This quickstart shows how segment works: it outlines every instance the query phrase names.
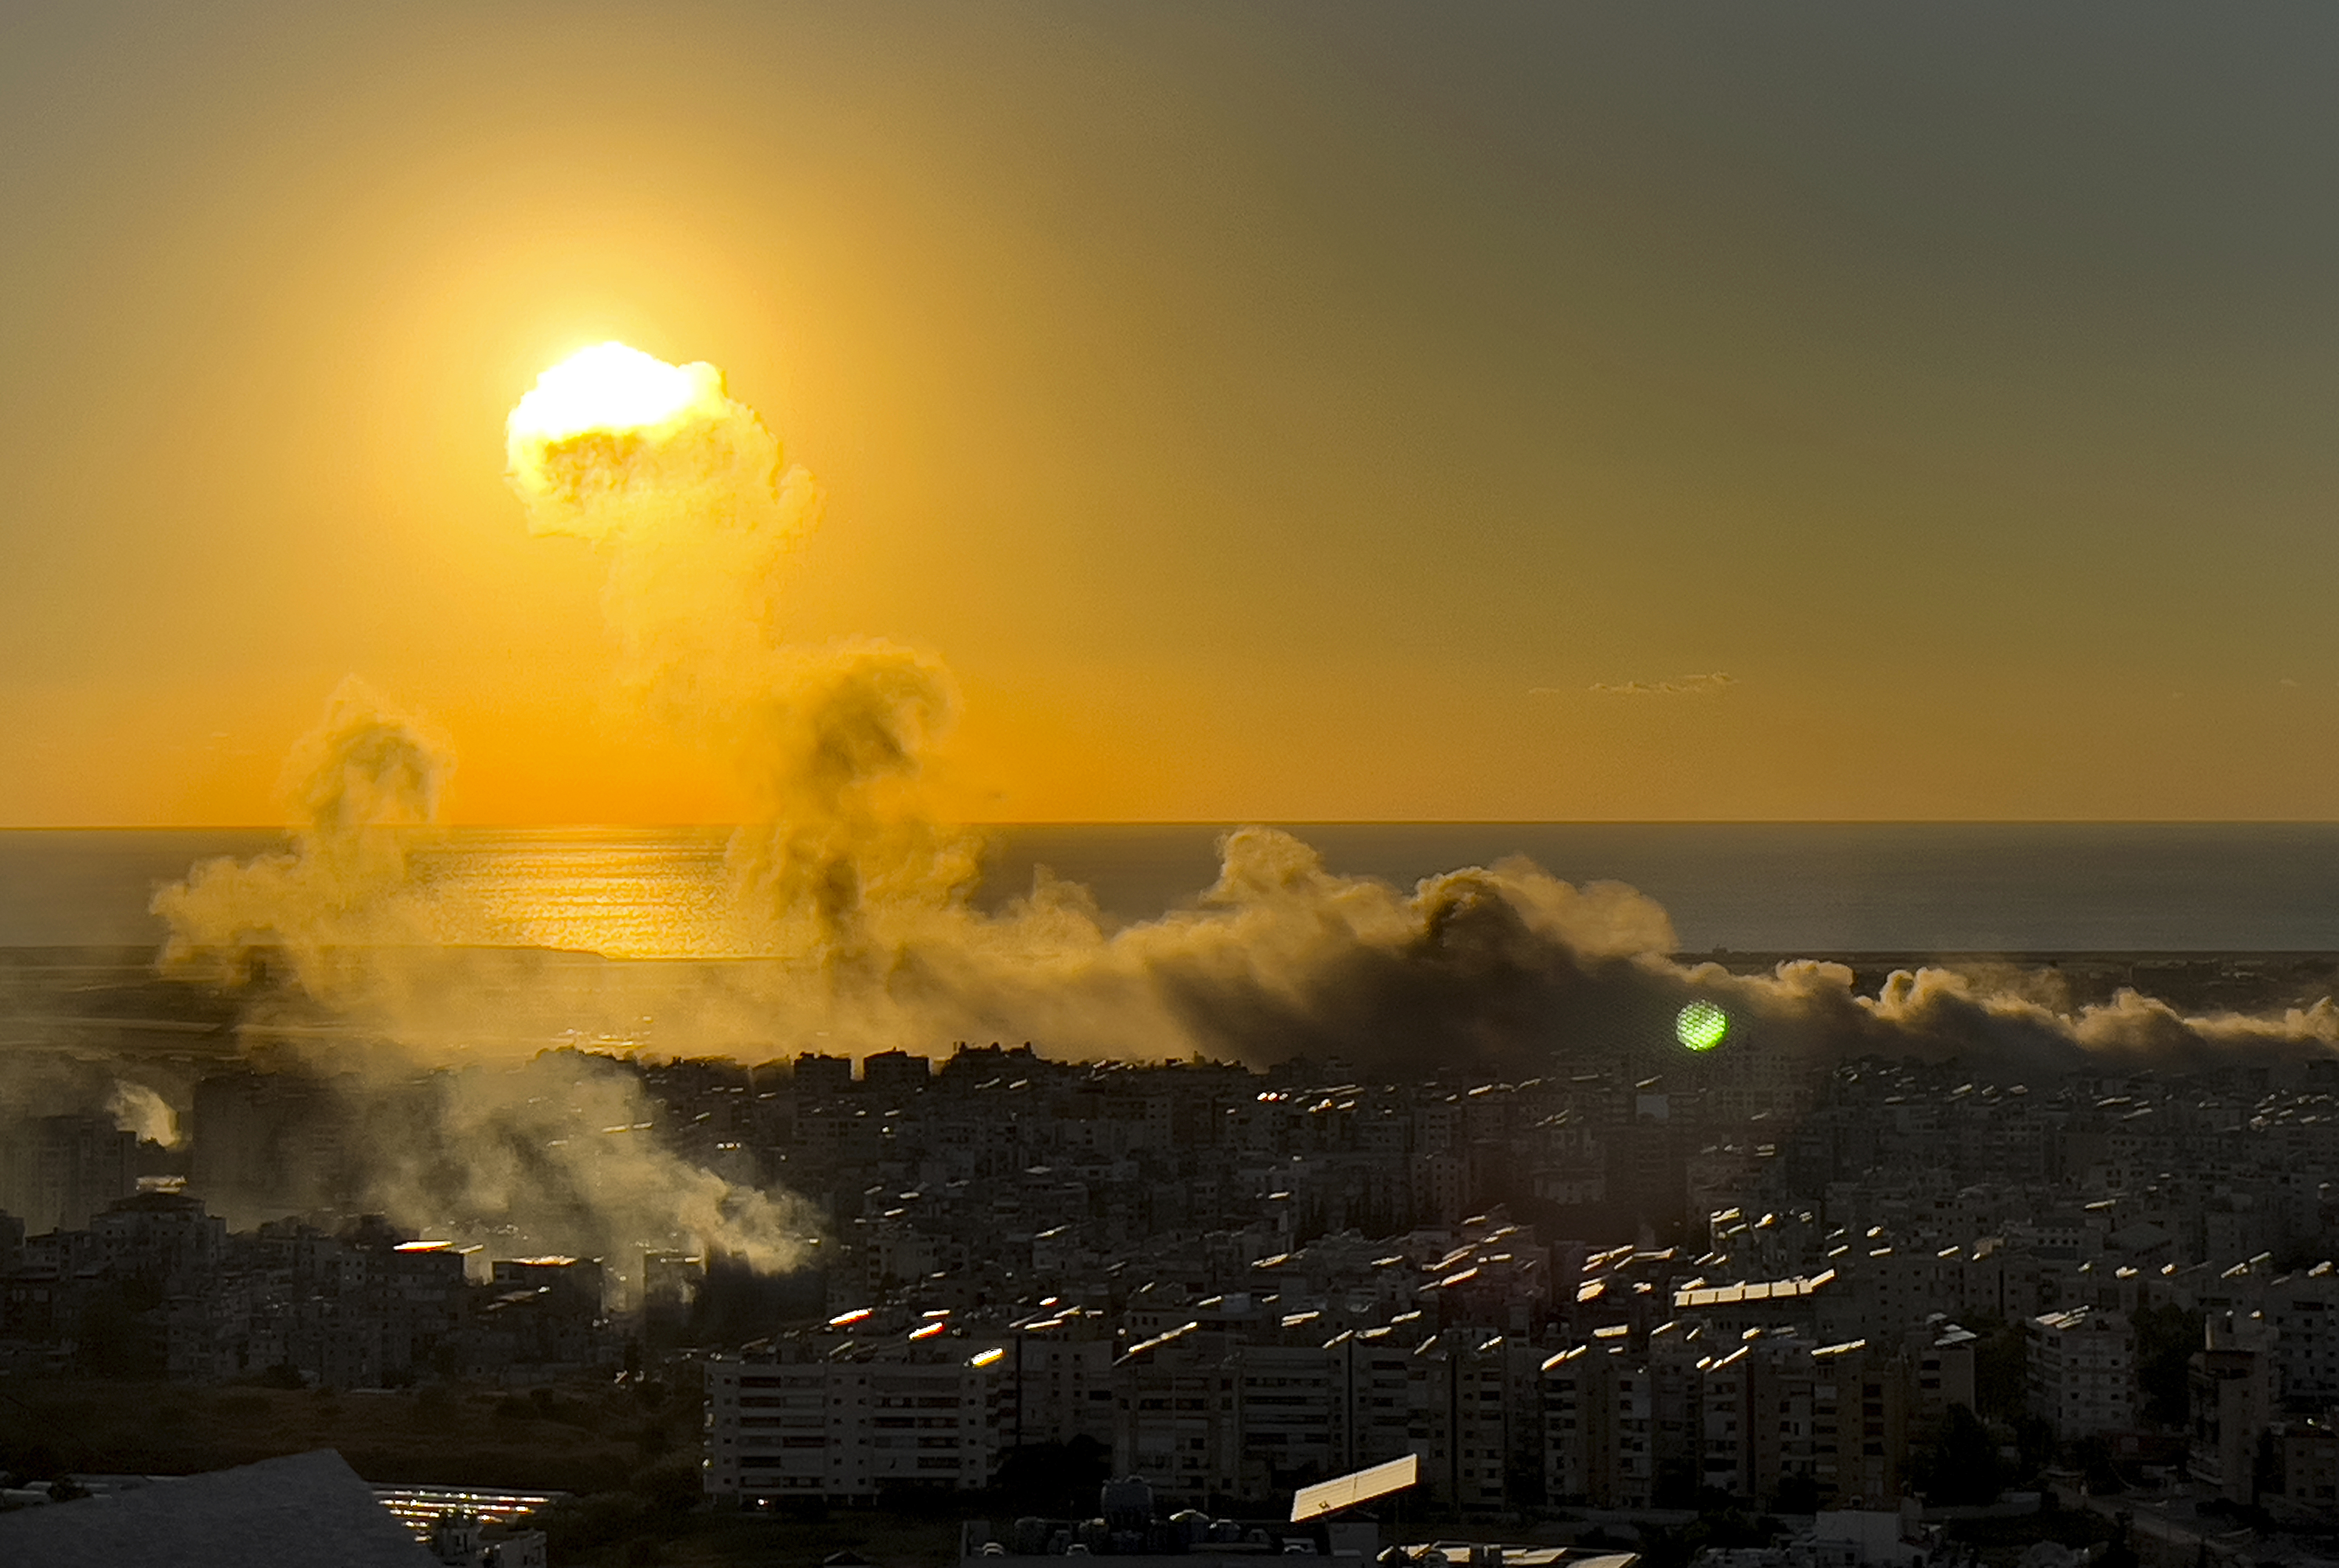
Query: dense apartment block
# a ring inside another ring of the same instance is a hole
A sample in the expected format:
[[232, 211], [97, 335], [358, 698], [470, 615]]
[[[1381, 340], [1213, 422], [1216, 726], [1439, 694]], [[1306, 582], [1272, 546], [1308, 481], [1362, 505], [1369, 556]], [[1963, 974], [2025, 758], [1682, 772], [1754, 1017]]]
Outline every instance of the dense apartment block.
[[[363, 1184], [330, 1080], [226, 1070], [198, 1088], [183, 1189], [135, 1192], [127, 1164], [156, 1158], [104, 1124], [0, 1123], [0, 1170], [44, 1206], [23, 1226], [0, 1219], [0, 1359], [35, 1366], [127, 1366], [190, 1380], [265, 1376], [351, 1386], [457, 1377], [531, 1382], [622, 1363], [627, 1347], [821, 1386], [707, 1386], [727, 1414], [706, 1473], [716, 1492], [864, 1498], [905, 1486], [979, 1487], [1014, 1453], [1071, 1445], [1185, 1506], [1264, 1505], [1314, 1479], [1412, 1453], [1432, 1504], [1485, 1514], [1553, 1507], [1890, 1502], [1913, 1484], [1954, 1411], [1986, 1412], [1984, 1441], [2014, 1450], [2026, 1409], [2068, 1445], [2098, 1437], [2160, 1454], [2189, 1444], [2194, 1474], [2242, 1503], [2264, 1491], [2275, 1427], [2311, 1432], [2339, 1399], [2339, 1291], [2319, 1249], [2339, 1213], [2339, 1076], [2312, 1063], [2157, 1074], [2089, 1068], [1997, 1082], [1955, 1065], [1788, 1060], [1752, 1046], [1692, 1061], [1643, 1043], [1587, 1050], [1565, 1076], [1372, 1081], [1334, 1063], [1073, 1063], [1019, 1045], [791, 1059], [628, 1062], [652, 1108], [640, 1128], [689, 1161], [803, 1199], [809, 1266], [774, 1278], [677, 1236], [643, 1237], [621, 1258], [494, 1257], [350, 1211]], [[2212, 1324], [2174, 1417], [2168, 1337]], [[878, 1377], [960, 1378], [947, 1389], [877, 1389]], [[104, 1352], [84, 1325], [117, 1325]]]
[[713, 1493], [746, 1499], [872, 1499], [901, 1487], [974, 1491], [990, 1484], [999, 1455], [999, 1348], [966, 1353], [956, 1343], [942, 1352], [912, 1345], [854, 1355], [842, 1341], [828, 1346], [794, 1342], [773, 1352], [707, 1358], [706, 1487]]

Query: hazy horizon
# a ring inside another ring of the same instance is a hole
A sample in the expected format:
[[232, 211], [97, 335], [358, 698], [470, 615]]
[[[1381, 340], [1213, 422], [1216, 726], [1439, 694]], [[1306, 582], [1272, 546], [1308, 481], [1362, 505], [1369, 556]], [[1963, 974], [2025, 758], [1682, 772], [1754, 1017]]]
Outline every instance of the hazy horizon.
[[[2339, 947], [2339, 908], [2324, 891], [2339, 883], [2339, 823], [1272, 823], [1315, 848], [1328, 871], [1404, 887], [1520, 853], [1568, 882], [1621, 881], [1655, 900], [1673, 920], [1680, 951], [1979, 952], [2077, 951], [2308, 951]], [[418, 829], [425, 862], [410, 876], [425, 890], [487, 879], [514, 932], [558, 930], [565, 942], [587, 944], [594, 918], [580, 901], [602, 900], [625, 947], [637, 946], [661, 902], [687, 913], [729, 893], [725, 828], [605, 825]], [[0, 946], [162, 942], [167, 927], [146, 908], [154, 892], [216, 856], [252, 857], [292, 847], [282, 829], [0, 830]], [[1197, 903], [1223, 873], [1219, 847], [1236, 824], [1054, 824], [985, 826], [970, 904], [991, 919], [1031, 888], [1040, 865], [1085, 889], [1109, 922], [1149, 921]]]

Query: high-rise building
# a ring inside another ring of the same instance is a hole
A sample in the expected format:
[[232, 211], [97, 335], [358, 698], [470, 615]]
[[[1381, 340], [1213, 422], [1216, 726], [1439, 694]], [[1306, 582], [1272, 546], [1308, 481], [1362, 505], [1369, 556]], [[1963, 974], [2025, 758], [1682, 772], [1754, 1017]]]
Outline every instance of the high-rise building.
[[0, 1124], [0, 1209], [23, 1218], [30, 1234], [84, 1228], [94, 1215], [135, 1190], [136, 1135], [116, 1128], [110, 1117], [89, 1115], [51, 1115]]

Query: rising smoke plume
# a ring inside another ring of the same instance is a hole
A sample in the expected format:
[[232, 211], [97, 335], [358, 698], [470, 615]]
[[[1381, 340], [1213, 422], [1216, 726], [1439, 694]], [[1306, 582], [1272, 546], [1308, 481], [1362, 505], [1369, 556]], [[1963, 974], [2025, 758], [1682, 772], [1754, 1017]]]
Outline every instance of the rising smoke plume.
[[[1721, 1002], [1782, 1049], [1833, 1054], [1877, 1051], [2069, 1061], [2093, 1052], [2144, 1057], [2330, 1045], [2339, 1029], [2329, 1004], [2275, 1019], [2189, 1019], [2140, 996], [2080, 1010], [1941, 969], [1894, 977], [1877, 997], [1859, 996], [1841, 965], [1796, 963], [1755, 979], [1676, 965], [1664, 912], [1629, 888], [1574, 888], [1521, 861], [1449, 873], [1406, 891], [1334, 873], [1288, 834], [1253, 829], [1229, 835], [1219, 881], [1189, 908], [1115, 932], [1081, 892], [1047, 879], [996, 917], [972, 906], [977, 845], [934, 809], [925, 781], [953, 698], [940, 662], [886, 644], [800, 651], [775, 646], [786, 547], [812, 522], [814, 488], [709, 366], [666, 367], [610, 344], [579, 358], [580, 374], [552, 373], [512, 419], [512, 480], [539, 529], [581, 533], [612, 552], [605, 605], [626, 655], [727, 735], [765, 812], [733, 843], [743, 948], [778, 962], [741, 981], [774, 989], [772, 1012], [875, 1048], [963, 1033], [1024, 1034], [1089, 1054], [1166, 1055], [1199, 1050], [1263, 1061], [1302, 1051], [1395, 1069], [1428, 1060], [1525, 1071], [1623, 1032], [1663, 1037], [1673, 1011], [1696, 997]], [[1620, 695], [1705, 695], [1734, 684], [1727, 674], [1594, 686]], [[715, 632], [672, 612], [677, 601], [716, 609], [732, 622], [718, 656]]]
[[603, 606], [620, 649], [620, 678], [679, 724], [709, 725], [732, 739], [726, 715], [769, 697], [778, 678], [776, 646], [784, 567], [823, 513], [823, 493], [805, 468], [785, 464], [781, 445], [753, 410], [727, 397], [720, 371], [702, 362], [675, 368], [615, 342], [582, 351], [545, 374], [512, 410], [507, 431], [508, 478], [533, 534], [580, 537], [601, 551], [607, 568]]
[[371, 1122], [374, 1132], [347, 1176], [371, 1207], [519, 1252], [560, 1251], [616, 1260], [643, 1247], [716, 1249], [770, 1273], [796, 1264], [817, 1228], [817, 1218], [785, 1191], [762, 1189], [742, 1170], [721, 1175], [679, 1152], [633, 1070], [607, 1058], [563, 1050], [511, 1063], [488, 1062], [342, 1087], [345, 1105]]
[[179, 1148], [183, 1140], [177, 1114], [164, 1096], [150, 1085], [127, 1079], [118, 1079], [109, 1087], [104, 1108], [120, 1129], [131, 1132], [143, 1141], [168, 1149]]
[[[1575, 887], [1520, 859], [1432, 876], [1409, 890], [1333, 872], [1291, 834], [1253, 827], [1226, 836], [1219, 880], [1183, 909], [1117, 928], [1084, 890], [1046, 875], [995, 914], [974, 904], [981, 840], [935, 806], [934, 757], [958, 703], [946, 667], [933, 655], [877, 639], [814, 648], [785, 640], [787, 562], [821, 512], [819, 488], [709, 365], [673, 367], [607, 344], [548, 373], [511, 417], [508, 476], [534, 531], [588, 539], [608, 567], [603, 598], [623, 685], [654, 718], [706, 743], [736, 771], [758, 809], [730, 842], [723, 916], [667, 954], [726, 961], [634, 971], [468, 947], [461, 920], [413, 873], [412, 835], [432, 814], [449, 754], [423, 725], [346, 686], [291, 769], [293, 843], [284, 854], [202, 865], [155, 902], [173, 929], [166, 962], [215, 977], [241, 975], [256, 950], [286, 954], [302, 1001], [412, 1052], [395, 1074], [370, 1066], [350, 1075], [398, 1129], [371, 1159], [369, 1194], [415, 1222], [502, 1223], [583, 1249], [677, 1233], [775, 1265], [788, 1258], [801, 1226], [788, 1199], [714, 1175], [636, 1132], [654, 1123], [633, 1078], [568, 1053], [509, 1066], [564, 1030], [594, 1034], [655, 1010], [662, 1046], [694, 1052], [926, 1048], [952, 1038], [1031, 1038], [1065, 1055], [1154, 1059], [1201, 1052], [1265, 1064], [1302, 1053], [1388, 1075], [1443, 1068], [1523, 1076], [1610, 1055], [1620, 1042], [1668, 1040], [1674, 1012], [1695, 999], [1721, 1005], [1746, 1046], [1828, 1057], [1884, 1052], [2051, 1069], [2102, 1058], [2181, 1062], [2333, 1050], [2339, 1015], [2328, 1001], [2275, 1018], [2193, 1017], [2136, 993], [2075, 1009], [2044, 985], [1927, 968], [1862, 996], [1841, 964], [1798, 962], [1755, 977], [1676, 962], [1672, 924], [1656, 902], [1617, 883]], [[1712, 692], [1727, 676], [1606, 688], [1633, 695]], [[471, 1064], [418, 1090], [415, 1065], [466, 1054]]]
[[279, 784], [290, 823], [290, 847], [244, 862], [223, 856], [194, 865], [185, 880], [160, 890], [152, 905], [172, 932], [162, 961], [166, 970], [221, 981], [232, 980], [256, 952], [278, 954], [296, 967], [301, 987], [321, 1001], [350, 998], [369, 990], [378, 972], [376, 951], [430, 944], [439, 938], [427, 903], [410, 882], [410, 862], [417, 832], [434, 823], [453, 758], [447, 742], [428, 723], [395, 710], [361, 681], [350, 676], [333, 693], [321, 723], [295, 745]]
[[[338, 1168], [295, 1171], [293, 1186], [311, 1202], [336, 1198], [409, 1224], [529, 1250], [615, 1257], [644, 1245], [711, 1247], [773, 1270], [794, 1261], [814, 1228], [792, 1198], [701, 1169], [651, 1136], [657, 1115], [637, 1077], [610, 1060], [568, 1052], [447, 1065], [517, 1030], [538, 1041], [566, 1022], [640, 1004], [560, 984], [540, 957], [469, 947], [453, 912], [415, 873], [415, 852], [433, 825], [452, 754], [426, 723], [398, 713], [360, 682], [345, 682], [288, 763], [283, 791], [291, 821], [288, 848], [248, 860], [202, 862], [153, 901], [173, 932], [161, 961], [168, 973], [252, 989], [245, 1031], [281, 1069], [313, 1083], [345, 1157]], [[173, 1111], [151, 1088], [123, 1080], [113, 1084], [107, 1108], [124, 1124], [167, 1146], [179, 1141]]]
[[704, 741], [733, 765], [755, 810], [732, 845], [740, 943], [749, 951], [822, 962], [849, 962], [880, 948], [900, 926], [961, 900], [975, 882], [981, 843], [932, 806], [933, 747], [956, 715], [956, 689], [938, 658], [876, 638], [821, 648], [784, 645], [785, 563], [822, 511], [819, 488], [801, 466], [785, 466], [780, 444], [752, 409], [727, 397], [720, 372], [702, 362], [676, 368], [614, 342], [585, 350], [548, 372], [513, 410], [508, 428], [508, 478], [535, 531], [589, 539], [607, 562], [603, 607], [620, 648], [622, 673], [659, 717]]

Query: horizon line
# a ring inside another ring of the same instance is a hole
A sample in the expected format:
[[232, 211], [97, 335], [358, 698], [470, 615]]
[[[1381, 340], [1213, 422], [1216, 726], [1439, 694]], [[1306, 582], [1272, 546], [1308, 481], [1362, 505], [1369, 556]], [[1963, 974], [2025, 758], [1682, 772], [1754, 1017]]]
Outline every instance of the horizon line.
[[[953, 824], [971, 829], [1077, 828], [1267, 828], [1756, 827], [1913, 827], [1996, 826], [2018, 827], [2339, 826], [2339, 815], [2329, 817], [1906, 817], [1886, 816], [1791, 817], [1356, 817], [1071, 818], [971, 819]], [[647, 832], [730, 832], [744, 826], [775, 825], [749, 820], [641, 822], [572, 820], [553, 822], [479, 821], [409, 824], [401, 831], [538, 831], [620, 830]], [[0, 824], [0, 833], [286, 833], [299, 830], [281, 823], [74, 823]]]

